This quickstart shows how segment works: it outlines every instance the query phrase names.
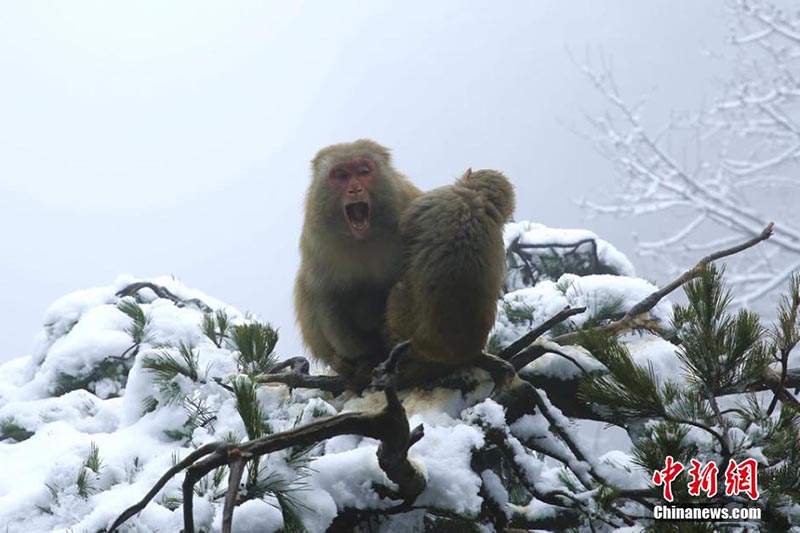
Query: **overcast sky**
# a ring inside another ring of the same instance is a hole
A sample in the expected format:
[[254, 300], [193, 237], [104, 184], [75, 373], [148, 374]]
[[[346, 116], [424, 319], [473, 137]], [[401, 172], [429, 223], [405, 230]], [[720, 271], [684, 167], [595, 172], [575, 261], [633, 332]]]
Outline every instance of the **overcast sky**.
[[562, 227], [587, 227], [630, 252], [629, 223], [611, 219], [588, 220], [574, 202], [580, 197], [606, 194], [614, 189], [614, 170], [570, 127], [585, 128], [583, 113], [603, 106], [566, 51], [582, 59], [587, 49], [611, 56], [621, 89], [632, 98], [651, 90], [649, 119], [656, 122], [674, 109], [694, 108], [713, 95], [722, 67], [704, 51], [723, 48], [727, 22], [723, 3], [688, 0], [619, 1], [253, 2], [35, 2], [23, 0], [0, 2], [0, 295], [0, 361], [28, 353], [47, 306], [57, 297], [77, 289], [110, 284], [120, 273], [148, 276], [169, 274], [243, 310], [250, 310], [281, 329], [280, 354], [289, 356], [302, 350], [293, 317], [291, 291], [310, 159], [321, 146], [367, 136], [392, 148], [396, 166], [424, 189], [448, 183], [467, 168], [492, 167], [506, 172], [518, 189], [517, 217]]

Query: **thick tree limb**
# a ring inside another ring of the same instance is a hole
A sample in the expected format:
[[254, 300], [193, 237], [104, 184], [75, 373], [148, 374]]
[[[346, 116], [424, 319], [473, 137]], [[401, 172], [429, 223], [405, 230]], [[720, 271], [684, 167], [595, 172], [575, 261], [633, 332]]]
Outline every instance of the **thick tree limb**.
[[288, 373], [263, 374], [256, 377], [256, 381], [263, 384], [274, 383], [284, 384], [292, 388], [298, 388], [317, 389], [323, 391], [330, 392], [335, 396], [342, 394], [347, 388], [344, 381], [341, 377], [333, 375], [312, 375], [304, 373], [286, 372]]

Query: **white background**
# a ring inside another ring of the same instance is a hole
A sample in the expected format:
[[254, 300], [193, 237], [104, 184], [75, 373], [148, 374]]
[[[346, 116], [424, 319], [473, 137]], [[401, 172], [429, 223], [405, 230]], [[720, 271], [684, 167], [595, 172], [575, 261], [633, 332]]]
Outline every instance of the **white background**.
[[567, 52], [580, 61], [587, 51], [611, 57], [621, 90], [632, 99], [651, 92], [647, 118], [655, 125], [674, 109], [694, 109], [713, 96], [725, 66], [704, 52], [723, 48], [727, 22], [723, 2], [661, 1], [367, 2], [36, 2], [20, 0], [0, 2], [0, 296], [0, 361], [27, 353], [49, 302], [69, 291], [111, 283], [120, 272], [143, 276], [170, 274], [243, 310], [250, 310], [281, 328], [280, 354], [289, 356], [302, 350], [294, 323], [291, 294], [309, 162], [318, 148], [366, 136], [393, 148], [396, 166], [424, 189], [448, 183], [468, 167], [505, 170], [518, 189], [517, 217], [563, 227], [588, 227], [629, 252], [631, 227], [621, 220], [587, 220], [574, 202], [581, 196], [600, 198], [614, 190], [614, 171], [573, 128], [585, 130], [584, 112], [602, 110], [604, 105]]

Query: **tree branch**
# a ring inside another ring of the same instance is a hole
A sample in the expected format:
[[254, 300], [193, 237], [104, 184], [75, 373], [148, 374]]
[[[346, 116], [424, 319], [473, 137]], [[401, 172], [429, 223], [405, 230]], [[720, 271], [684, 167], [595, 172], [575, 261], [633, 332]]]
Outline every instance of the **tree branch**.
[[179, 472], [185, 469], [198, 460], [205, 456], [215, 452], [222, 447], [228, 446], [223, 443], [209, 443], [192, 452], [184, 459], [169, 469], [156, 483], [140, 501], [123, 512], [115, 521], [110, 528], [108, 532], [112, 532], [130, 518], [145, 508], [146, 506], [157, 494], [170, 479]]
[[125, 287], [117, 292], [116, 296], [121, 298], [128, 296], [133, 296], [139, 291], [146, 288], [152, 290], [158, 297], [171, 300], [179, 307], [183, 307], [188, 304], [192, 304], [198, 307], [204, 312], [212, 312], [212, 308], [197, 298], [185, 299], [181, 299], [165, 287], [149, 282], [135, 282]]
[[232, 451], [228, 454], [232, 456], [229, 461], [230, 466], [228, 486], [224, 502], [222, 521], [222, 533], [231, 533], [232, 529], [232, 525], [233, 513], [236, 502], [239, 487], [243, 473], [245, 464], [251, 457], [238, 454], [236, 450], [230, 450]]
[[530, 345], [542, 335], [557, 325], [563, 322], [572, 316], [586, 312], [586, 307], [571, 308], [567, 306], [558, 313], [523, 336], [502, 350], [498, 356], [503, 359], [508, 360], [515, 356], [522, 350]]
[[256, 382], [264, 384], [275, 383], [285, 384], [291, 388], [317, 389], [323, 391], [332, 393], [335, 397], [341, 394], [347, 389], [345, 382], [341, 377], [334, 375], [312, 375], [304, 373], [298, 373], [294, 372], [268, 374], [264, 374], [256, 376]]
[[[233, 475], [234, 464], [245, 462], [272, 452], [295, 446], [307, 446], [338, 435], [353, 434], [374, 438], [381, 441], [377, 453], [379, 464], [391, 481], [398, 485], [398, 497], [411, 504], [426, 486], [425, 478], [408, 459], [407, 454], [410, 447], [422, 438], [424, 431], [421, 425], [410, 431], [404, 409], [397, 396], [395, 386], [397, 363], [407, 352], [408, 343], [402, 343], [394, 348], [387, 361], [376, 369], [372, 385], [386, 394], [387, 405], [378, 413], [346, 413], [323, 419], [283, 432], [273, 434], [235, 445], [220, 442], [204, 445], [165, 473], [142, 500], [122, 513], [113, 523], [108, 532], [114, 532], [128, 519], [143, 509], [166, 483], [180, 471], [187, 470], [183, 485], [184, 533], [194, 533], [192, 497], [194, 484], [216, 467], [231, 466]], [[226, 499], [232, 498], [230, 487]]]
[[774, 224], [770, 222], [758, 235], [741, 244], [719, 251], [710, 254], [703, 258], [693, 267], [664, 287], [652, 293], [629, 309], [627, 313], [620, 319], [605, 325], [585, 331], [572, 332], [553, 338], [552, 341], [563, 345], [573, 343], [579, 340], [582, 334], [595, 332], [602, 332], [613, 335], [621, 333], [630, 329], [634, 326], [641, 315], [652, 310], [659, 301], [669, 294], [689, 281], [699, 276], [705, 266], [709, 263], [740, 252], [750, 248], [770, 238], [773, 234]]

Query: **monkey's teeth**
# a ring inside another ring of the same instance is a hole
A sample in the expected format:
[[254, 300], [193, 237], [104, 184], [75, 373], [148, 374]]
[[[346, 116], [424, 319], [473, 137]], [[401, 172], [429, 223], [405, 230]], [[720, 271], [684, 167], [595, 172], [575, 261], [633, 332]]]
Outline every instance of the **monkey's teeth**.
[[346, 211], [349, 221], [354, 228], [361, 229], [365, 228], [368, 224], [369, 220], [369, 204], [362, 202], [358, 202], [346, 206]]

